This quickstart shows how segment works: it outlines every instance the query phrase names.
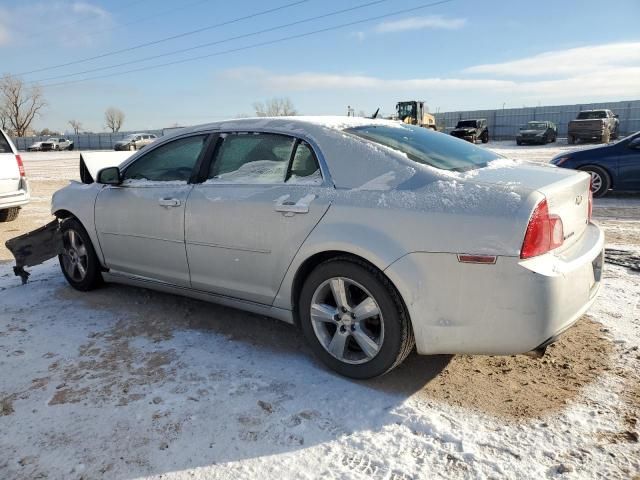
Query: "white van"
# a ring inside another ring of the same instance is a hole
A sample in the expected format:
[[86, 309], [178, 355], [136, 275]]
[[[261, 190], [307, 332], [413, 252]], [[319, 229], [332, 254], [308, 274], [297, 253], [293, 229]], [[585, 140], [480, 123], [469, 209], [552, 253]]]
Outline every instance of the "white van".
[[0, 129], [0, 222], [5, 222], [15, 220], [21, 207], [29, 202], [30, 196], [29, 187], [24, 168], [21, 158], [12, 142], [6, 133]]

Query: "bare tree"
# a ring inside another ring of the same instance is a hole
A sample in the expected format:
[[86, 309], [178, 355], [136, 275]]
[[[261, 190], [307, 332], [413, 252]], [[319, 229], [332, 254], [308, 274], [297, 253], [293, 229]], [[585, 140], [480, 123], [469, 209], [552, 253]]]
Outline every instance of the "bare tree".
[[3, 105], [0, 104], [0, 128], [6, 131], [9, 130], [9, 120], [8, 115]]
[[77, 136], [82, 128], [82, 124], [80, 121], [74, 120], [69, 120], [68, 123], [73, 129]]
[[284, 116], [294, 116], [298, 114], [291, 100], [287, 97], [275, 97], [264, 102], [257, 102], [253, 104], [257, 116], [261, 117]]
[[2, 124], [11, 128], [16, 136], [20, 137], [24, 136], [35, 118], [46, 104], [39, 86], [35, 85], [29, 86], [25, 86], [24, 82], [19, 78], [8, 75], [4, 75], [0, 80], [0, 110], [2, 110]]
[[125, 118], [125, 114], [120, 110], [113, 107], [109, 107], [105, 112], [106, 129], [107, 127], [114, 133], [119, 131], [123, 124]]

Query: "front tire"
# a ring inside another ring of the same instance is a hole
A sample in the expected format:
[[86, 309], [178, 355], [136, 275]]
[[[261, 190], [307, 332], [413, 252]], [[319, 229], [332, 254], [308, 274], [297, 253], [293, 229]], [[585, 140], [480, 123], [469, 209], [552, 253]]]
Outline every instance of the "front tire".
[[607, 193], [611, 186], [611, 181], [609, 175], [605, 170], [600, 167], [596, 166], [587, 166], [579, 169], [581, 170], [590, 173], [592, 178], [592, 192], [593, 196], [597, 198], [603, 196]]
[[484, 144], [488, 143], [489, 139], [488, 132], [484, 132], [481, 137], [481, 142]]
[[385, 374], [401, 363], [411, 351], [415, 343], [408, 315], [398, 292], [385, 276], [373, 267], [363, 262], [347, 258], [337, 258], [326, 261], [315, 268], [305, 281], [298, 304], [301, 327], [307, 341], [314, 352], [328, 367], [345, 376], [358, 379], [370, 378]]
[[20, 208], [21, 207], [14, 207], [6, 209], [0, 210], [0, 222], [10, 222], [16, 220], [19, 214]]
[[58, 256], [62, 272], [70, 285], [74, 288], [81, 291], [88, 291], [94, 289], [100, 285], [103, 281], [100, 269], [100, 265], [89, 235], [79, 221], [74, 218], [63, 221], [61, 228], [63, 243], [63, 253]]

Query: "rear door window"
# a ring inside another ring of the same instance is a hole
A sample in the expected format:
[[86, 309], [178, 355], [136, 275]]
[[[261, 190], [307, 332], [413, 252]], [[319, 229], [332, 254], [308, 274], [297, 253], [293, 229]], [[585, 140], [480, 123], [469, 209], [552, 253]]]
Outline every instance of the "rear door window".
[[279, 134], [263, 133], [240, 132], [225, 135], [209, 171], [208, 180], [238, 183], [257, 183], [264, 184], [283, 183], [295, 141], [294, 138]]

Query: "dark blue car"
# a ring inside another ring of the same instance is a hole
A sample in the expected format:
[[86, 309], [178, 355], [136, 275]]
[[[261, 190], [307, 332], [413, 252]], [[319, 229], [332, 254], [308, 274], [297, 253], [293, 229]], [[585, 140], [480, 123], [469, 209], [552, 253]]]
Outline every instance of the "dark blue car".
[[609, 190], [620, 191], [640, 191], [640, 131], [615, 143], [600, 147], [563, 153], [552, 159], [551, 163], [559, 167], [581, 170], [592, 173], [592, 192], [595, 197], [600, 197], [606, 194]]

